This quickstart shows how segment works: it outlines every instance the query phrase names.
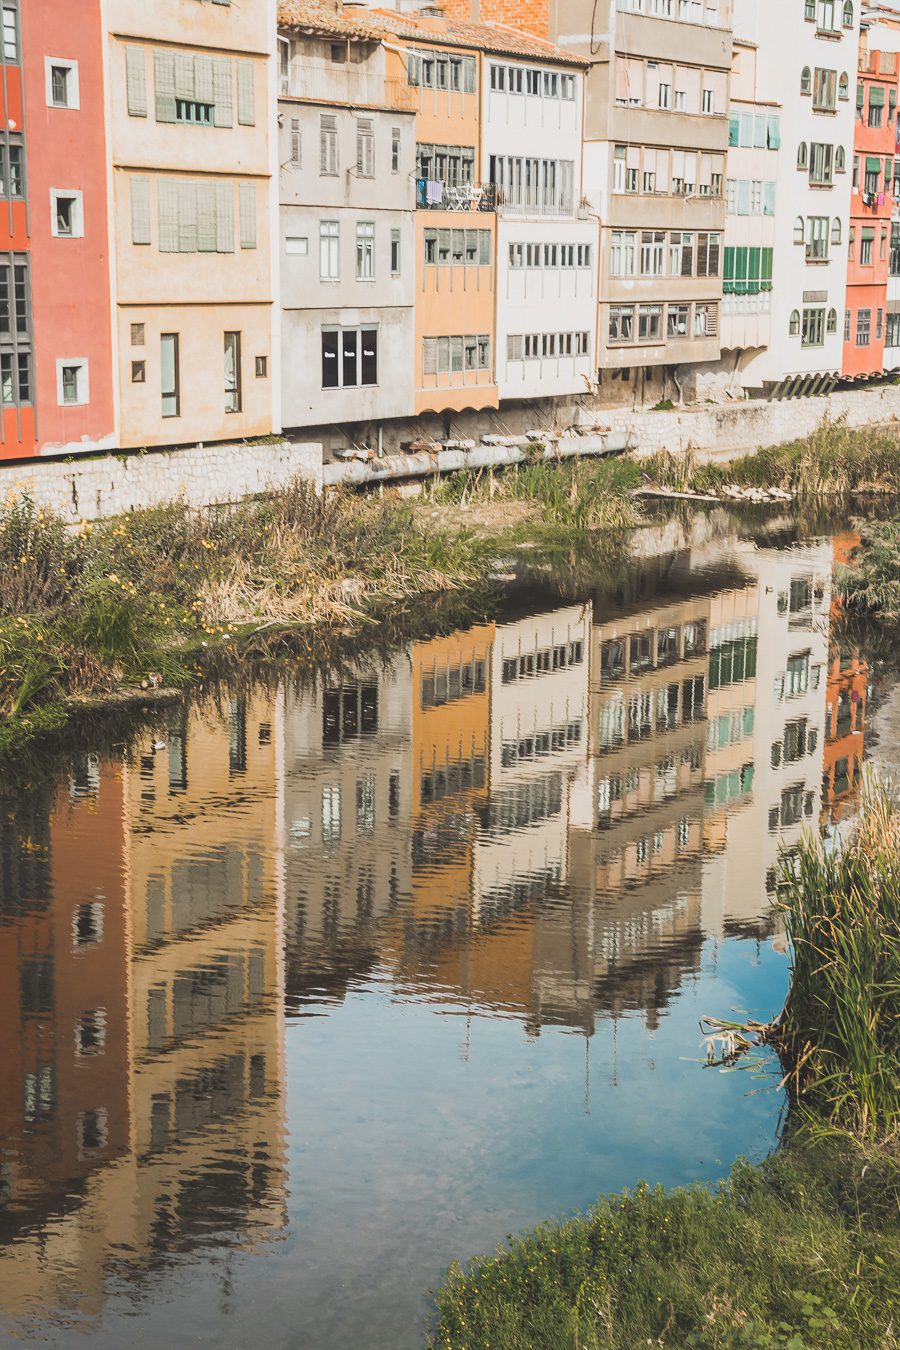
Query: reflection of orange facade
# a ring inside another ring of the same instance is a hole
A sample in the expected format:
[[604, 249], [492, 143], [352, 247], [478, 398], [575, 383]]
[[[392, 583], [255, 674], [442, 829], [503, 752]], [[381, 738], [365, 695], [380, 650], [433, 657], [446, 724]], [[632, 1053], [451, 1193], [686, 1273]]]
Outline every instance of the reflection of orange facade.
[[[869, 668], [856, 649], [837, 648], [833, 646], [829, 655], [828, 677], [826, 685], [826, 715], [823, 766], [822, 815], [824, 821], [837, 821], [854, 810], [857, 803], [864, 755], [864, 741], [869, 678]], [[848, 532], [835, 538], [834, 554], [836, 565], [847, 565], [854, 550], [861, 542], [860, 536]], [[841, 599], [836, 595], [832, 602], [832, 625], [840, 617]]]

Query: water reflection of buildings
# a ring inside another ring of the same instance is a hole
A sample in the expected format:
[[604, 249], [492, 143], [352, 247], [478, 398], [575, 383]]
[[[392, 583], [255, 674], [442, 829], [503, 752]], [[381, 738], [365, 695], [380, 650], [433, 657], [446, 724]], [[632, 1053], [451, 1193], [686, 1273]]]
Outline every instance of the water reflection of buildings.
[[192, 1250], [229, 1232], [234, 1243], [248, 1243], [283, 1226], [282, 1127], [282, 993], [279, 974], [280, 894], [275, 873], [275, 735], [263, 701], [234, 700], [224, 717], [197, 711], [172, 723], [163, 749], [148, 742], [130, 765], [88, 757], [42, 811], [6, 822], [0, 895], [0, 998], [4, 1003], [0, 1061], [3, 1151], [0, 1267], [5, 1315], [39, 1317], [65, 1308], [82, 1316], [100, 1311], [110, 1270], [148, 1270], [175, 1250]]
[[[841, 599], [836, 595], [832, 602], [832, 611], [834, 639], [829, 650], [826, 692], [825, 741], [823, 760], [822, 807], [823, 823], [836, 823], [854, 810], [858, 802], [865, 745], [865, 736], [870, 674], [869, 663], [862, 659], [858, 649], [841, 632]], [[836, 565], [848, 565], [853, 552], [861, 542], [860, 535], [848, 533], [836, 536], [834, 543], [834, 560]]]

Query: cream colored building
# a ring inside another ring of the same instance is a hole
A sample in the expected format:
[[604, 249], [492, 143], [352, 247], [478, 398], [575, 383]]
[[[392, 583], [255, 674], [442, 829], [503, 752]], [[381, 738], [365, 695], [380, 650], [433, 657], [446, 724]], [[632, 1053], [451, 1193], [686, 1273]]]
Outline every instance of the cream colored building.
[[118, 440], [123, 449], [256, 437], [278, 428], [274, 393], [278, 380], [274, 297], [276, 285], [270, 248], [275, 207], [274, 81], [275, 11], [269, 0], [243, 5], [228, 2], [183, 4], [170, 0], [147, 6], [136, 0], [111, 0], [106, 9], [114, 348], [118, 353]]

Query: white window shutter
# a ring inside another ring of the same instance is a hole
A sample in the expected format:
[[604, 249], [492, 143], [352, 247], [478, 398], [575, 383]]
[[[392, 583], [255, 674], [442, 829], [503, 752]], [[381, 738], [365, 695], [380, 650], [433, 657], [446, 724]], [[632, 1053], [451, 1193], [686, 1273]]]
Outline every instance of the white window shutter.
[[175, 62], [173, 53], [159, 50], [154, 50], [154, 69], [156, 118], [158, 122], [174, 123], [176, 119], [175, 92]]
[[213, 60], [213, 79], [215, 98], [215, 126], [220, 127], [233, 127], [233, 94], [232, 63], [231, 59], [217, 58]]
[[427, 375], [436, 373], [437, 369], [437, 340], [433, 338], [425, 338], [423, 341], [423, 373]]
[[137, 46], [126, 46], [127, 111], [130, 116], [147, 117], [146, 63], [145, 48]]
[[159, 248], [161, 252], [179, 252], [178, 197], [178, 181], [170, 179], [159, 179], [157, 183]]
[[247, 60], [237, 60], [237, 83], [238, 123], [242, 125], [255, 125], [255, 75], [254, 62]]
[[130, 177], [131, 198], [132, 242], [139, 245], [150, 245], [151, 238], [149, 179], [141, 177]]
[[197, 194], [197, 217], [198, 251], [203, 252], [218, 252], [216, 184], [214, 180], [201, 180], [196, 184]]
[[195, 59], [193, 54], [177, 52], [174, 55], [174, 91], [176, 98], [194, 101], [195, 97]]
[[242, 249], [255, 249], [257, 245], [256, 216], [256, 186], [252, 183], [241, 183], [239, 199], [240, 211], [240, 243]]
[[198, 249], [198, 209], [196, 185], [194, 181], [179, 180], [178, 186], [179, 218], [179, 253], [196, 253]]
[[230, 180], [216, 183], [217, 250], [221, 253], [230, 253], [234, 251], [234, 217], [233, 184]]
[[204, 56], [195, 56], [194, 61], [194, 77], [195, 97], [197, 101], [206, 104], [214, 104], [215, 100], [213, 73], [213, 62], [211, 58]]

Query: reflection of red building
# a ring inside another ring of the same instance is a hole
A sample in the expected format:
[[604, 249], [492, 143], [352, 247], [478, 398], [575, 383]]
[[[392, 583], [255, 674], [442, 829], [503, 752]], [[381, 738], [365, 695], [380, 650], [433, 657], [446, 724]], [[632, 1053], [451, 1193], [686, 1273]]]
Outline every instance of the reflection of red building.
[[[854, 648], [832, 646], [829, 658], [826, 699], [825, 741], [823, 759], [822, 813], [824, 821], [837, 821], [856, 808], [863, 755], [869, 678], [869, 666]], [[836, 537], [834, 547], [835, 564], [846, 565], [853, 551], [860, 543], [859, 536], [847, 533]], [[832, 626], [839, 633], [840, 598], [832, 601]]]
[[[843, 374], [853, 376], [881, 373], [884, 365], [885, 332], [891, 229], [893, 166], [897, 137], [897, 95], [898, 85], [897, 54], [868, 50], [866, 26], [862, 30], [856, 87], [857, 109], [854, 144], [847, 287]], [[836, 72], [815, 69], [812, 96], [814, 100], [823, 92], [817, 87], [823, 79], [837, 79]], [[830, 247], [841, 246], [840, 238], [831, 238]]]

